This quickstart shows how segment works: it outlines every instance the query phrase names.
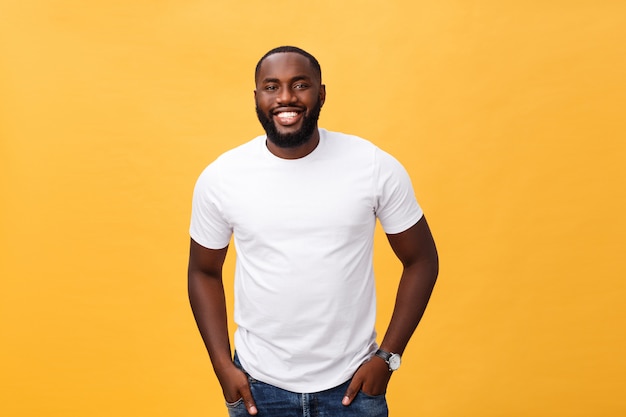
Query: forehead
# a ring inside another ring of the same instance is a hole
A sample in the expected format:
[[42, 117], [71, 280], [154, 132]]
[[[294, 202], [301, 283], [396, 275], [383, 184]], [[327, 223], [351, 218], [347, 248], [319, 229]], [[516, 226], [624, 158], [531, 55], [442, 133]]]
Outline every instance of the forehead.
[[288, 80], [297, 77], [306, 77], [314, 80], [318, 80], [319, 76], [313, 68], [308, 58], [300, 54], [291, 52], [285, 52], [283, 53], [275, 53], [265, 58], [261, 64], [256, 82], [260, 82], [266, 79]]

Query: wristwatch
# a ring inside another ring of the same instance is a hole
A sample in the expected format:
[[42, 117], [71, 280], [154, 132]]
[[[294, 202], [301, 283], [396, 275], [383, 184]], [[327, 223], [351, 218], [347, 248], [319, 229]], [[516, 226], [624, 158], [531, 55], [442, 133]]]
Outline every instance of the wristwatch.
[[401, 362], [401, 358], [400, 354], [387, 352], [381, 349], [378, 349], [375, 354], [377, 356], [383, 359], [388, 365], [390, 371], [394, 371], [399, 369]]

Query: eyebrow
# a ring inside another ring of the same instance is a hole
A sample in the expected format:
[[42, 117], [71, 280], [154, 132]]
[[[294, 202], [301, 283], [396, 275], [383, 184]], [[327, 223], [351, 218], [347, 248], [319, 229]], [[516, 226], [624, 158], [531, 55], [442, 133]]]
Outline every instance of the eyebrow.
[[[301, 80], [307, 81], [311, 81], [311, 77], [303, 75], [297, 75], [299, 76], [295, 76], [290, 79], [290, 82], [303, 81]], [[263, 83], [278, 83], [281, 81], [277, 78], [266, 78], [260, 81]]]

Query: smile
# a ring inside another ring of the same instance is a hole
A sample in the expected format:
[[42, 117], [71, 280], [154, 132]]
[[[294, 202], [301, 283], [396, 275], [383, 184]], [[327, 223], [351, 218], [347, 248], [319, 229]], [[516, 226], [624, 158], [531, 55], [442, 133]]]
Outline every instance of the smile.
[[275, 117], [280, 124], [286, 126], [291, 125], [295, 123], [299, 120], [300, 116], [302, 113], [301, 112], [293, 111], [282, 111], [275, 113]]
[[281, 112], [277, 114], [277, 117], [282, 118], [294, 118], [299, 114], [296, 112]]

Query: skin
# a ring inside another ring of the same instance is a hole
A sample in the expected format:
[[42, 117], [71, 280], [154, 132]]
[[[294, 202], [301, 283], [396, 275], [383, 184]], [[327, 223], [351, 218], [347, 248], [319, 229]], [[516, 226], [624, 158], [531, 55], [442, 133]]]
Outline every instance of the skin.
[[[222, 275], [222, 270], [228, 247], [216, 250], [203, 247], [191, 239], [188, 272], [188, 289], [191, 306], [200, 332], [210, 357], [216, 375], [221, 385], [225, 400], [232, 403], [242, 398], [250, 415], [257, 415], [257, 410], [249, 386], [247, 376], [233, 364], [227, 322], [227, 314]], [[427, 304], [438, 274], [438, 260], [437, 251], [426, 218], [422, 219], [403, 233], [386, 235], [391, 247], [403, 266], [393, 314], [380, 348], [390, 352], [402, 354], [422, 316]], [[255, 100], [260, 111], [273, 119], [280, 133], [296, 132], [301, 126], [303, 118], [318, 101], [323, 105], [325, 98], [325, 87], [305, 57], [296, 53], [277, 53], [268, 57], [263, 61], [256, 81]], [[356, 371], [342, 401], [348, 407], [360, 390], [371, 395], [379, 395], [385, 392], [392, 374], [384, 360], [375, 356]], [[313, 151], [319, 142], [318, 127], [306, 142], [296, 147], [284, 148], [268, 139], [267, 147], [276, 156], [287, 159], [301, 158]], [[298, 117], [286, 123], [276, 116], [276, 112], [283, 111], [298, 111]]]
[[[256, 87], [254, 94], [257, 106], [262, 113], [272, 119], [280, 134], [293, 133], [301, 129], [305, 114], [309, 115], [313, 107], [319, 102], [323, 105], [326, 95], [325, 85], [321, 83], [320, 76], [313, 70], [307, 58], [297, 53], [277, 53], [268, 57], [263, 61], [256, 79]], [[296, 159], [306, 156], [314, 150], [319, 142], [319, 133], [316, 122], [316, 127], [308, 140], [302, 145], [292, 148], [283, 148], [271, 140], [267, 140], [267, 148], [276, 156], [286, 159]], [[276, 114], [282, 111], [296, 111], [298, 115], [295, 122], [283, 123]]]
[[[391, 320], [380, 347], [384, 350], [402, 355], [426, 308], [438, 274], [438, 253], [425, 216], [414, 225], [405, 231], [398, 234], [387, 234], [387, 238], [394, 252], [403, 266], [403, 270], [396, 297], [395, 305]], [[385, 392], [392, 373], [383, 359], [375, 355], [371, 360], [363, 364], [355, 374], [343, 400], [343, 405], [349, 405], [360, 390], [371, 395], [379, 395]]]

